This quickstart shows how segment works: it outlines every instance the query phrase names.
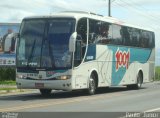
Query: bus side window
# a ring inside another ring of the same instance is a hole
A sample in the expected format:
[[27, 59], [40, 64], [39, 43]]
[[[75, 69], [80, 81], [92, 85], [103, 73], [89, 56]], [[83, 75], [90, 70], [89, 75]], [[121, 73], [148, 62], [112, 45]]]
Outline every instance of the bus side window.
[[95, 41], [97, 36], [99, 35], [98, 30], [98, 26], [100, 21], [91, 19], [89, 19], [89, 39], [88, 43], [91, 44], [97, 42]]
[[111, 37], [112, 39], [111, 33], [112, 27], [109, 23], [103, 22], [102, 22], [100, 27], [99, 28], [99, 33], [100, 31], [99, 35], [98, 39], [99, 37], [99, 42], [97, 43], [103, 44], [107, 44], [111, 43]]
[[[76, 45], [75, 58], [74, 66], [79, 66], [84, 57], [86, 51], [87, 37], [87, 18], [83, 18], [78, 21], [77, 30], [77, 41], [80, 42], [82, 42]], [[80, 54], [81, 52], [81, 58], [79, 58], [79, 54], [80, 55], [78, 51], [77, 53], [78, 49], [79, 51], [81, 47], [81, 51]], [[80, 47], [78, 46], [82, 46]]]
[[150, 32], [149, 33], [149, 48], [153, 48], [154, 46], [154, 33]]
[[81, 37], [82, 43], [84, 43], [86, 46], [87, 40], [87, 19], [85, 18], [81, 19], [80, 19], [77, 26], [77, 34]]
[[110, 43], [112, 36], [112, 28], [110, 24], [106, 22], [95, 20], [90, 19], [89, 22], [89, 44], [95, 43], [95, 44], [99, 43], [97, 44], [106, 44]]
[[128, 27], [124, 26], [122, 26], [121, 29], [120, 34], [121, 32], [122, 40], [122, 44], [128, 46], [130, 42], [130, 35]]
[[149, 45], [149, 32], [145, 31], [142, 31], [141, 34], [140, 46], [141, 45], [140, 47], [144, 48], [148, 48], [149, 47], [148, 43]]
[[155, 35], [152, 31], [151, 36], [152, 34], [152, 38], [151, 41], [152, 39], [151, 43], [151, 47], [150, 48], [156, 47], [155, 46]]
[[112, 24], [114, 25], [112, 25], [113, 31], [113, 37], [112, 44], [121, 45], [122, 45], [122, 41], [121, 30], [121, 26], [117, 25]]

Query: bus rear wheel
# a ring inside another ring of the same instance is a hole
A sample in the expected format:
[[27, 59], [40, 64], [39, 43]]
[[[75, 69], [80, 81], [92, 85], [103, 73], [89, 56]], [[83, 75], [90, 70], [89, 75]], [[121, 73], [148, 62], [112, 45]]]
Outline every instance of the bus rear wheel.
[[136, 89], [138, 89], [142, 88], [143, 78], [141, 73], [139, 73], [137, 77], [137, 80]]
[[91, 95], [95, 94], [96, 89], [96, 85], [95, 76], [93, 75], [92, 74], [89, 80], [89, 84], [88, 93]]
[[143, 81], [143, 77], [141, 72], [139, 72], [137, 76], [137, 80], [136, 84], [131, 85], [127, 85], [127, 88], [130, 89], [140, 89], [142, 86]]
[[50, 89], [39, 89], [42, 96], [50, 96], [51, 95], [51, 91], [53, 90]]

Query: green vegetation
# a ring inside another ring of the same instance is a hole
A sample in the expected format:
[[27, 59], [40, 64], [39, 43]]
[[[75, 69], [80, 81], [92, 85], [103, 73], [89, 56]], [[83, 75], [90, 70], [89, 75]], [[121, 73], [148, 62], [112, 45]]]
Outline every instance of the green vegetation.
[[157, 66], [155, 70], [155, 81], [160, 81], [160, 66]]
[[16, 73], [15, 68], [10, 68], [12, 67], [8, 68], [3, 67], [3, 69], [1, 66], [0, 71], [0, 82], [3, 81], [12, 81], [10, 80], [15, 81], [16, 75]]
[[0, 85], [16, 85], [16, 82], [12, 80], [8, 81], [0, 81]]
[[13, 90], [17, 90], [17, 88], [0, 88], [0, 91], [4, 90], [9, 91]]
[[12, 88], [14, 87], [10, 88], [0, 88], [0, 94], [4, 94], [12, 92], [25, 92], [25, 90], [23, 89]]

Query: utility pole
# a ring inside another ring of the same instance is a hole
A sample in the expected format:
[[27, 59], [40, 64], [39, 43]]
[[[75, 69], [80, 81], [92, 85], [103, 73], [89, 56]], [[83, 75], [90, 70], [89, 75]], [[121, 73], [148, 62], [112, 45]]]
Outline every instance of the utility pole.
[[108, 16], [111, 17], [111, 0], [108, 0]]

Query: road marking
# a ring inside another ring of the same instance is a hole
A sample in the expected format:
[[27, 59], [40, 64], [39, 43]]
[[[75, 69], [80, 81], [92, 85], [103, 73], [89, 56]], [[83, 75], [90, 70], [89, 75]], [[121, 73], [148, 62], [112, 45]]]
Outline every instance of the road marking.
[[82, 98], [81, 97], [77, 99], [73, 99], [64, 101], [60, 102], [62, 101], [58, 102], [57, 101], [51, 102], [42, 103], [36, 104], [38, 103], [34, 104], [33, 103], [31, 104], [24, 105], [13, 107], [0, 109], [0, 112], [8, 112], [21, 110], [26, 109], [34, 108], [45, 107], [54, 105], [58, 105], [72, 103], [78, 102], [91, 100], [98, 99], [106, 98], [115, 97], [122, 95], [123, 94], [115, 94], [111, 95], [104, 96], [104, 95], [97, 96], [93, 96]]
[[160, 108], [154, 108], [156, 109], [152, 109], [144, 111], [145, 112], [154, 112], [160, 110]]

